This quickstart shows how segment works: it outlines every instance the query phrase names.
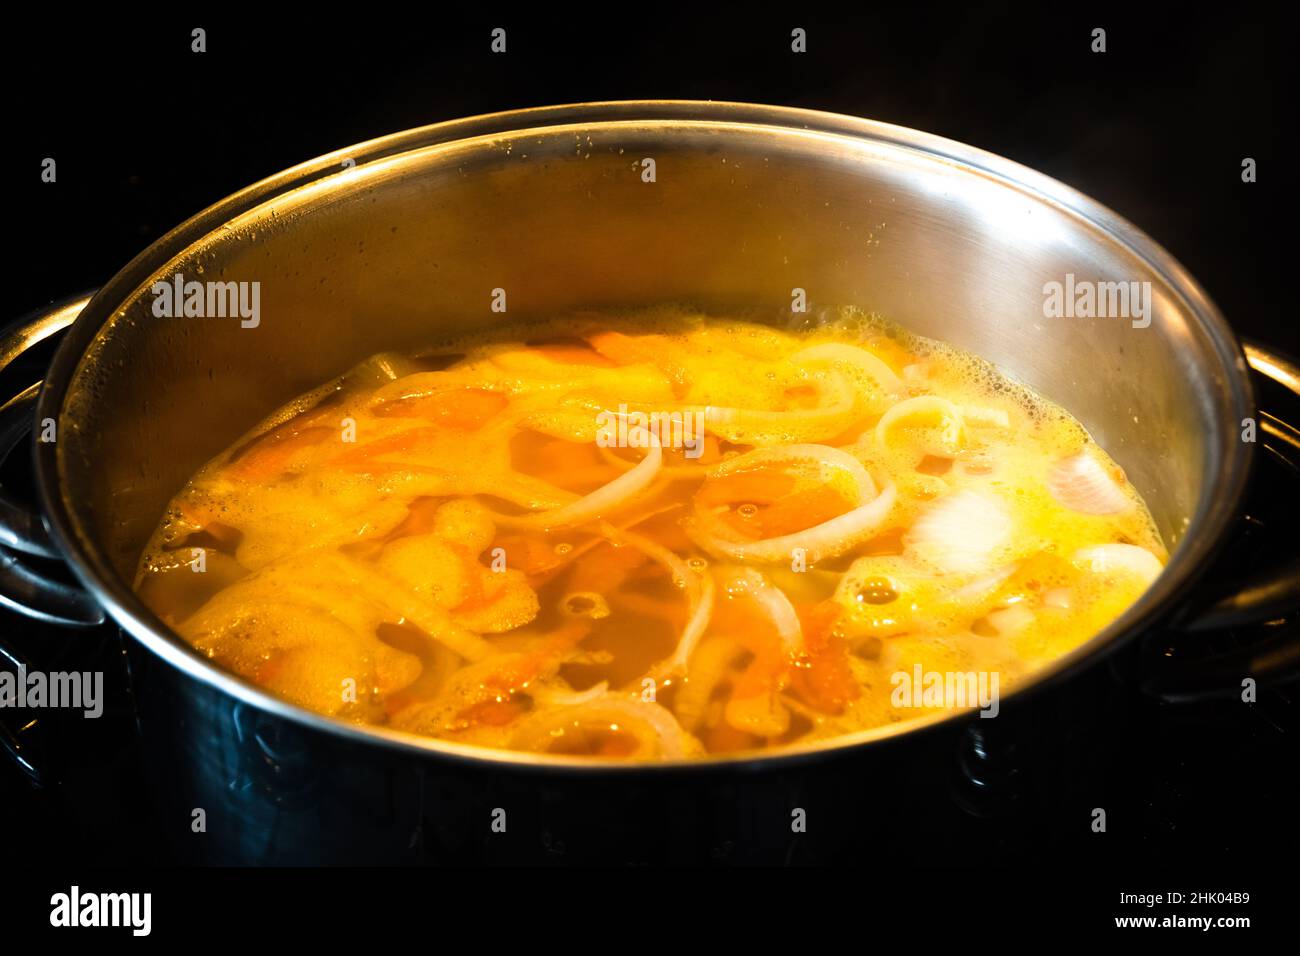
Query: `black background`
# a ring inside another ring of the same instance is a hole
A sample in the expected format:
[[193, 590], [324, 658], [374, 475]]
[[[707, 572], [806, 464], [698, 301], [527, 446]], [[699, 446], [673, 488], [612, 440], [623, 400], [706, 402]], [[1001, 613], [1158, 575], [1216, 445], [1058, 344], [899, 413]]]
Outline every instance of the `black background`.
[[[801, 4], [777, 14], [625, 4], [599, 12], [526, 16], [495, 9], [476, 16], [394, 9], [368, 18], [356, 6], [280, 21], [200, 9], [130, 22], [52, 16], [7, 33], [1, 58], [10, 138], [3, 157], [13, 272], [11, 313], [102, 282], [165, 230], [241, 187], [314, 156], [396, 130], [483, 112], [556, 103], [643, 97], [741, 100], [845, 112], [924, 130], [990, 150], [1054, 176], [1116, 209], [1167, 247], [1200, 280], [1238, 331], [1294, 350], [1298, 335], [1286, 292], [1291, 256], [1282, 137], [1290, 124], [1294, 52], [1283, 25], [1250, 5], [1155, 10], [1087, 8], [1075, 14], [977, 4], [953, 10], [919, 7], [833, 19]], [[789, 52], [793, 26], [808, 30], [808, 53]], [[490, 53], [490, 30], [507, 29], [508, 53]], [[191, 28], [207, 30], [207, 53], [191, 53]], [[58, 183], [41, 183], [41, 160], [58, 161]], [[1244, 157], [1258, 160], [1258, 183], [1240, 181]], [[1107, 29], [1108, 52], [1091, 53], [1091, 30]]]
[[[0, 44], [0, 87], [6, 91], [7, 144], [0, 154], [8, 219], [9, 319], [62, 295], [99, 285], [167, 229], [245, 185], [314, 156], [396, 130], [491, 111], [567, 102], [643, 97], [741, 100], [844, 112], [921, 129], [990, 150], [1062, 180], [1118, 211], [1163, 244], [1202, 282], [1237, 332], [1297, 351], [1288, 175], [1294, 51], [1281, 22], [1245, 4], [1203, 13], [1090, 8], [1076, 14], [978, 4], [951, 11], [918, 8], [835, 19], [798, 4], [779, 14], [623, 5], [594, 14], [519, 15], [496, 9], [475, 16], [390, 9], [314, 8], [297, 21], [228, 14], [209, 8], [130, 21], [38, 11], [38, 20], [6, 29]], [[1274, 784], [1262, 818], [1250, 819], [1235, 788], [1254, 771], [1232, 763], [1247, 737], [1239, 729], [1207, 725], [1194, 731], [1208, 738], [1214, 763], [1190, 768], [1196, 787], [1161, 799], [1187, 799], [1208, 810], [1195, 840], [1216, 858], [1259, 846], [1288, 790]], [[67, 850], [67, 863], [146, 862], [158, 859], [146, 838], [124, 859], [94, 841], [102, 820], [145, 828], [147, 810], [113, 807], [118, 791], [104, 785], [102, 803], [55, 837], [54, 811], [23, 795], [5, 842], [26, 852], [51, 843]], [[82, 775], [102, 781], [138, 774], [130, 758], [111, 757]], [[1154, 827], [1137, 841], [1137, 856], [1182, 838]], [[1275, 750], [1270, 740], [1246, 749], [1252, 758], [1294, 760], [1294, 745]], [[509, 31], [506, 55], [489, 52], [490, 30], [498, 25]], [[790, 53], [790, 29], [808, 30], [808, 53]], [[1107, 29], [1108, 52], [1090, 53], [1091, 29]], [[207, 30], [207, 53], [191, 53], [190, 29]], [[1258, 160], [1258, 183], [1240, 181], [1244, 157]], [[41, 161], [57, 160], [58, 182], [41, 183]], [[0, 631], [27, 630], [21, 620], [0, 610]], [[49, 814], [33, 829], [18, 821], [30, 812]], [[6, 779], [0, 797], [22, 792], [22, 785]], [[1180, 732], [1193, 762], [1205, 754]]]

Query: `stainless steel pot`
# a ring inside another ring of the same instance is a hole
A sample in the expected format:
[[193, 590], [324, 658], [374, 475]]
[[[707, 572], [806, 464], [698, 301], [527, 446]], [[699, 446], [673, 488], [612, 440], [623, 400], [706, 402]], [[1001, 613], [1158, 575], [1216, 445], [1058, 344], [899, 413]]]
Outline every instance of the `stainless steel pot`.
[[[481, 751], [330, 720], [275, 698], [206, 660], [158, 620], [128, 587], [142, 546], [168, 500], [195, 470], [273, 408], [379, 350], [412, 348], [449, 333], [491, 325], [493, 290], [504, 289], [512, 321], [594, 306], [631, 306], [674, 300], [710, 307], [789, 314], [792, 290], [804, 289], [815, 311], [851, 303], [973, 351], [1067, 407], [1120, 463], [1148, 502], [1173, 555], [1163, 576], [1120, 620], [1045, 671], [1015, 698], [1092, 662], [1160, 619], [1190, 614], [1189, 589], [1205, 572], [1237, 511], [1256, 446], [1242, 441], [1243, 421], [1256, 417], [1246, 357], [1207, 294], [1164, 250], [1119, 216], [1058, 182], [988, 153], [923, 133], [845, 116], [753, 105], [693, 102], [614, 102], [516, 111], [433, 125], [344, 149], [273, 176], [211, 207], [154, 243], [98, 291], [29, 320], [6, 340], [1, 361], [68, 326], [39, 394], [33, 386], [0, 409], [6, 448], [32, 423], [41, 517], [6, 498], [0, 501], [0, 593], [7, 604], [47, 620], [93, 624], [107, 612], [129, 635], [132, 654], [154, 679], [175, 684], [169, 698], [204, 700], [199, 735], [237, 749], [249, 716], [342, 748], [384, 749], [386, 763], [459, 760], [478, 767], [566, 767], [576, 775], [621, 772], [580, 761]], [[186, 279], [260, 283], [260, 320], [154, 317], [151, 285], [179, 274]], [[1153, 313], [1147, 328], [1127, 318], [1046, 318], [1044, 286], [1070, 281], [1149, 283]], [[1216, 595], [1212, 623], [1267, 616], [1296, 606], [1300, 583], [1294, 565], [1243, 591]], [[965, 718], [955, 714], [857, 734], [800, 753], [708, 760], [712, 771], [871, 748], [886, 739]], [[1283, 357], [1257, 349], [1253, 365], [1294, 389], [1300, 378]], [[22, 554], [66, 560], [82, 588], [56, 583]], [[645, 778], [665, 769], [640, 766], [629, 772]]]

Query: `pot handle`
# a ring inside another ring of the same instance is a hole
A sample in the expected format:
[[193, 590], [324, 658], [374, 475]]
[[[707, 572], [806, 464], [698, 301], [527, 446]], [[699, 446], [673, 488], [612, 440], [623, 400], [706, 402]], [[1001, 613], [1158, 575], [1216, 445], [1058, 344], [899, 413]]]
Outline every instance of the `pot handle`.
[[[1195, 602], [1185, 618], [1178, 623], [1182, 630], [1215, 630], [1263, 622], [1300, 609], [1300, 558], [1270, 569], [1263, 577], [1236, 586], [1227, 594], [1212, 592], [1208, 598]], [[1300, 367], [1286, 357], [1255, 343], [1247, 342], [1244, 347], [1247, 360], [1254, 371], [1281, 385], [1300, 398]], [[1300, 463], [1300, 433], [1293, 426], [1261, 410], [1258, 427], [1272, 444], [1286, 447], [1282, 453]]]
[[[52, 578], [40, 569], [39, 562], [61, 557], [37, 511], [17, 501], [0, 486], [0, 604], [27, 616], [50, 623], [72, 626], [94, 626], [104, 623], [105, 613], [89, 593], [76, 586]], [[63, 331], [79, 314], [92, 295], [84, 293], [28, 315], [0, 338], [0, 373], [41, 342]], [[37, 381], [0, 406], [0, 462], [32, 431], [35, 405], [40, 386]]]
[[[1300, 640], [1289, 626], [1250, 646], [1230, 651], [1153, 678], [1145, 684], [1148, 691], [1166, 700], [1189, 700], [1240, 693], [1239, 681], [1246, 675], [1261, 681], [1283, 681], [1300, 675]], [[1182, 632], [1205, 632], [1268, 623], [1300, 610], [1300, 558], [1271, 567], [1263, 575], [1232, 584], [1227, 591], [1212, 588], [1204, 597], [1194, 600], [1172, 625]], [[1264, 437], [1263, 448], [1292, 470], [1300, 473], [1300, 430], [1261, 409], [1257, 423]], [[1244, 343], [1245, 356], [1253, 370], [1300, 397], [1300, 366], [1288, 358], [1257, 343]]]

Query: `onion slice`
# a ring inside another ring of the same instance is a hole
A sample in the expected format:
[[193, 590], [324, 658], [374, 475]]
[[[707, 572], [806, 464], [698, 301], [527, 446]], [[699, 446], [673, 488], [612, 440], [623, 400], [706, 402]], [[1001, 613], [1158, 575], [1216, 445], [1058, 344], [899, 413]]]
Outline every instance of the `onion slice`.
[[676, 759], [698, 751], [699, 745], [684, 730], [673, 715], [662, 705], [640, 701], [626, 696], [609, 695], [574, 705], [544, 710], [527, 718], [519, 725], [510, 741], [510, 748], [545, 752], [558, 737], [569, 731], [585, 728], [617, 729], [630, 734], [636, 739], [638, 747], [626, 759]]
[[1049, 471], [1047, 484], [1052, 497], [1060, 504], [1076, 512], [1092, 515], [1106, 515], [1120, 513], [1133, 503], [1099, 461], [1086, 450], [1055, 463]]
[[697, 543], [711, 553], [724, 556], [736, 561], [785, 562], [791, 560], [797, 548], [803, 550], [808, 565], [840, 555], [873, 536], [888, 517], [896, 500], [896, 489], [892, 482], [888, 482], [871, 501], [834, 518], [804, 530], [772, 538], [741, 542], [727, 540], [695, 526], [687, 529]]
[[937, 418], [942, 430], [939, 443], [926, 443], [923, 447], [927, 453], [944, 457], [954, 456], [962, 441], [965, 425], [962, 410], [951, 401], [935, 395], [923, 395], [899, 402], [888, 409], [877, 423], [875, 431], [876, 442], [882, 447], [889, 448], [889, 430], [907, 419], [931, 417]]
[[881, 359], [866, 349], [843, 343], [823, 343], [802, 350], [791, 357], [794, 362], [818, 362], [837, 363], [849, 366], [873, 381], [880, 387], [881, 391], [893, 396], [905, 394], [905, 386], [897, 374]]
[[1008, 412], [1004, 409], [968, 405], [961, 408], [964, 423], [970, 425], [978, 427], [989, 427], [1005, 429], [1010, 428], [1010, 417]]
[[961, 602], [974, 602], [991, 594], [1019, 568], [1019, 563], [1010, 563], [1001, 568], [990, 573], [979, 577], [963, 585], [952, 592], [952, 597]]
[[1034, 613], [1028, 608], [1020, 604], [1014, 604], [1009, 606], [993, 610], [987, 613], [986, 618], [995, 630], [1002, 636], [1013, 636], [1033, 624], [1035, 619]]
[[825, 391], [831, 397], [827, 403], [812, 409], [768, 410], [718, 406], [695, 407], [690, 410], [703, 411], [705, 424], [708, 430], [728, 441], [754, 444], [771, 441], [792, 433], [807, 435], [815, 433], [824, 437], [830, 437], [841, 432], [852, 422], [856, 404], [855, 391], [843, 374], [833, 370], [828, 373]]
[[861, 461], [845, 450], [822, 444], [802, 443], [761, 448], [727, 459], [707, 474], [709, 478], [723, 477], [738, 472], [789, 462], [808, 462], [817, 466], [819, 479], [827, 483], [830, 479], [830, 472], [837, 470], [843, 471], [853, 480], [859, 500], [876, 496], [876, 486], [869, 473]]
[[708, 473], [711, 479], [755, 468], [784, 463], [811, 463], [818, 468], [818, 479], [826, 483], [835, 471], [846, 473], [853, 482], [858, 506], [842, 515], [801, 531], [757, 541], [735, 540], [717, 518], [698, 506], [688, 532], [699, 545], [711, 553], [741, 562], [749, 560], [775, 562], [792, 560], [794, 549], [803, 549], [806, 560], [811, 563], [843, 553], [871, 535], [889, 513], [896, 497], [893, 484], [879, 490], [864, 465], [855, 457], [843, 449], [817, 444], [796, 444], [758, 449], [725, 461]]
[[580, 706], [603, 698], [609, 692], [608, 681], [602, 681], [583, 691], [567, 690], [544, 686], [533, 686], [528, 688], [527, 694], [535, 700], [548, 705], [563, 706]]
[[550, 530], [585, 524], [602, 516], [631, 500], [653, 482], [662, 467], [662, 449], [656, 436], [646, 428], [630, 429], [629, 434], [640, 433], [644, 438], [648, 452], [636, 466], [592, 492], [568, 504], [549, 511], [519, 516], [495, 514], [491, 516], [503, 526], [516, 528]]
[[1093, 573], [1106, 574], [1118, 572], [1136, 577], [1148, 585], [1163, 572], [1163, 565], [1157, 556], [1145, 548], [1128, 544], [1112, 543], [1080, 549], [1074, 553], [1073, 560]]
[[748, 598], [755, 601], [775, 626], [783, 647], [790, 654], [799, 654], [803, 644], [802, 626], [795, 608], [784, 592], [770, 583], [764, 575], [752, 568], [735, 568], [726, 577], [725, 589], [732, 598]]

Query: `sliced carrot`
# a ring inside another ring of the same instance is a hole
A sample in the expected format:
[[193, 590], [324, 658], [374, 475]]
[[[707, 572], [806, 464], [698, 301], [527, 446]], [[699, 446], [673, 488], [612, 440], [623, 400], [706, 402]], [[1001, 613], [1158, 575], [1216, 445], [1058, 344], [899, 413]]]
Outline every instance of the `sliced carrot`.
[[477, 430], [508, 405], [509, 399], [499, 393], [484, 389], [467, 388], [441, 392], [433, 395], [391, 400], [375, 406], [371, 410], [378, 417], [418, 417], [427, 419], [448, 428], [464, 431]]
[[442, 403], [436, 406], [439, 421], [450, 427], [465, 429], [476, 429], [505, 408], [509, 403], [509, 398], [493, 391], [478, 389], [465, 389], [444, 394]]
[[189, 523], [201, 528], [210, 522], [216, 520], [220, 512], [217, 505], [209, 498], [205, 497], [199, 499], [186, 495], [177, 498], [173, 505]]
[[557, 553], [554, 546], [543, 537], [538, 535], [512, 534], [494, 539], [491, 549], [501, 548], [505, 555], [506, 566], [520, 570], [530, 578], [550, 571], [569, 561], [568, 555]]
[[926, 454], [916, 468], [917, 472], [934, 476], [942, 476], [950, 471], [953, 462], [951, 458], [930, 455]]
[[529, 349], [555, 362], [570, 364], [603, 367], [612, 367], [614, 363], [580, 339], [570, 340], [565, 339], [547, 342], [529, 343]]
[[761, 469], [732, 474], [709, 480], [697, 493], [696, 501], [705, 507], [746, 504], [754, 506], [753, 513], [746, 515], [732, 509], [720, 514], [721, 519], [738, 532], [753, 538], [767, 538], [801, 531], [836, 517], [850, 509], [853, 503], [836, 488], [818, 484], [795, 492], [796, 478], [786, 472], [773, 469]]
[[586, 561], [576, 565], [568, 581], [568, 590], [575, 591], [592, 592], [609, 595], [622, 584], [629, 574], [649, 560], [645, 554], [631, 547], [615, 547], [611, 545], [605, 545], [589, 554]]
[[777, 642], [774, 641], [757, 654], [734, 684], [733, 697], [741, 699], [774, 693], [782, 688], [787, 680], [791, 666], [789, 658], [785, 655]]
[[806, 645], [811, 649], [819, 649], [825, 646], [842, 612], [838, 604], [833, 601], [825, 601], [816, 604], [799, 606], [795, 608], [799, 617]]
[[459, 549], [467, 564], [479, 572], [469, 574], [467, 597], [452, 609], [454, 613], [463, 614], [481, 611], [490, 607], [504, 595], [507, 578], [479, 565], [463, 549]]
[[587, 340], [598, 353], [620, 365], [648, 363], [654, 365], [669, 379], [675, 395], [679, 397], [684, 394], [689, 385], [687, 372], [684, 366], [672, 358], [672, 351], [664, 337], [651, 335], [634, 337], [615, 331], [605, 331], [588, 336]]
[[619, 470], [604, 460], [594, 443], [568, 441], [538, 432], [524, 429], [510, 440], [511, 458], [520, 465], [519, 470], [559, 488], [577, 493], [587, 493], [611, 481], [620, 474]]
[[888, 529], [864, 543], [859, 552], [863, 556], [890, 556], [902, 554], [904, 549], [904, 539], [906, 530], [903, 526]]
[[433, 427], [419, 427], [406, 430], [394, 435], [361, 444], [344, 446], [346, 450], [335, 456], [331, 463], [341, 469], [352, 471], [384, 471], [399, 467], [399, 463], [376, 461], [382, 456], [400, 454], [417, 454], [435, 442], [444, 433], [441, 429]]
[[625, 365], [651, 361], [651, 349], [644, 344], [644, 340], [630, 336], [620, 332], [610, 330], [597, 333], [587, 337], [587, 342], [601, 355], [614, 362]]
[[627, 757], [635, 753], [638, 747], [638, 742], [634, 735], [623, 732], [604, 731], [595, 735], [597, 743], [593, 751], [594, 755], [616, 757]]
[[750, 597], [724, 599], [715, 605], [711, 626], [715, 631], [735, 638], [753, 657], [734, 684], [733, 697], [744, 698], [773, 693], [783, 687], [793, 662], [785, 650], [772, 621]]
[[507, 725], [523, 713], [524, 709], [521, 703], [513, 700], [490, 699], [481, 701], [466, 708], [457, 714], [457, 721], [467, 721], [473, 724], [498, 727]]
[[444, 499], [424, 495], [414, 500], [408, 507], [408, 516], [388, 534], [388, 540], [419, 534], [431, 533], [435, 528], [437, 511], [442, 506]]
[[765, 538], [788, 534], [807, 529], [836, 517], [850, 510], [852, 503], [836, 489], [828, 486], [816, 486], [784, 497], [758, 512], [755, 517], [760, 536]]
[[784, 394], [793, 406], [800, 408], [816, 408], [822, 400], [821, 392], [815, 386], [801, 385], [786, 389]]
[[846, 642], [833, 631], [841, 612], [833, 600], [817, 604], [798, 607], [807, 653], [794, 672], [793, 687], [810, 706], [827, 713], [841, 714], [846, 704], [860, 695], [861, 689], [853, 675]]
[[696, 502], [705, 507], [738, 503], [771, 504], [793, 491], [796, 484], [795, 476], [776, 469], [754, 469], [711, 478], [696, 493]]
[[340, 431], [326, 426], [316, 425], [305, 426], [290, 423], [251, 442], [236, 452], [228, 467], [229, 473], [236, 477], [253, 481], [270, 481], [284, 473], [295, 456], [302, 451], [318, 446], [330, 435], [341, 435]]

